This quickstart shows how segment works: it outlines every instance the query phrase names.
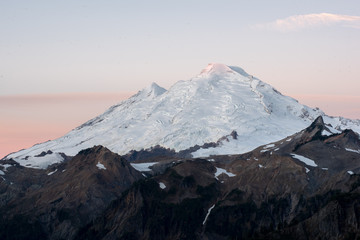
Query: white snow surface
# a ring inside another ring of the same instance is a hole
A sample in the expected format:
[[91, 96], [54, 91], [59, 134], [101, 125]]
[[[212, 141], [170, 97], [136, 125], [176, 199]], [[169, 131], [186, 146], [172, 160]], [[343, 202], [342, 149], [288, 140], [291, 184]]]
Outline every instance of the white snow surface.
[[5, 173], [4, 172], [0, 170], [0, 175], [5, 175]]
[[8, 170], [6, 169], [12, 166], [11, 164], [2, 164], [4, 165], [0, 165], [1, 166], [5, 169], [2, 170], [6, 171]]
[[327, 124], [326, 128], [328, 129], [324, 129], [321, 134], [324, 136], [330, 136], [334, 134], [338, 134], [342, 132], [334, 128], [329, 124]]
[[58, 169], [56, 169], [53, 171], [48, 173], [47, 175], [49, 176], [55, 173], [55, 171], [56, 173]]
[[295, 158], [305, 163], [306, 165], [316, 167], [318, 166], [314, 161], [310, 159], [300, 155], [295, 154], [291, 154], [293, 158]]
[[269, 144], [265, 146], [264, 145], [263, 150], [259, 151], [263, 153], [264, 152], [270, 151], [272, 147], [273, 149], [275, 146], [275, 144]]
[[235, 177], [236, 175], [230, 172], [229, 172], [225, 169], [216, 167], [215, 177], [218, 181], [218, 176], [222, 174], [223, 173], [229, 176], [230, 177]]
[[[244, 153], [262, 145], [282, 139], [309, 126], [319, 115], [323, 116], [325, 122], [337, 129], [351, 128], [360, 134], [360, 120], [351, 120], [340, 117], [328, 117], [320, 110], [311, 108], [301, 104], [293, 98], [285, 96], [280, 93], [271, 86], [248, 74], [241, 68], [214, 63], [209, 65], [197, 76], [187, 81], [178, 81], [169, 90], [159, 87], [155, 82], [130, 98], [111, 107], [101, 115], [92, 119], [60, 138], [39, 144], [27, 149], [8, 155], [6, 159], [12, 158], [24, 166], [38, 168], [45, 168], [49, 165], [64, 160], [56, 154], [63, 152], [70, 156], [74, 156], [81, 150], [98, 145], [102, 145], [119, 154], [125, 154], [132, 150], [139, 150], [158, 145], [178, 151], [186, 149], [195, 145], [202, 145], [209, 142], [215, 142], [235, 130], [238, 135], [236, 140], [229, 137], [216, 148], [200, 149], [193, 153], [193, 157], [206, 157], [211, 155]], [[55, 153], [42, 157], [34, 157], [49, 150]]]
[[141, 172], [144, 172], [151, 171], [151, 168], [150, 167], [158, 163], [159, 162], [150, 162], [148, 163], [131, 163], [131, 166], [137, 170]]
[[203, 222], [203, 224], [204, 226], [206, 222], [211, 212], [211, 211], [215, 206], [215, 204], [213, 205], [208, 209], [207, 213]]
[[264, 149], [266, 149], [275, 147], [275, 144], [269, 144], [265, 146]]
[[161, 183], [160, 181], [159, 186], [161, 189], [165, 189], [166, 187], [166, 186], [162, 181]]
[[347, 171], [348, 174], [353, 175], [355, 173], [352, 171]]
[[360, 150], [356, 150], [347, 148], [345, 148], [346, 151], [353, 152], [360, 154]]
[[[44, 169], [48, 167], [49, 165], [60, 162], [64, 160], [62, 156], [58, 153], [47, 154], [47, 155], [39, 157], [35, 157], [43, 151], [40, 151], [40, 152], [33, 155], [29, 155], [22, 157], [14, 157], [14, 160], [18, 162], [21, 166], [32, 168], [36, 168], [38, 169], [42, 168]], [[29, 150], [32, 148], [28, 149]]]
[[98, 169], [102, 170], [106, 170], [106, 167], [101, 163], [99, 162], [95, 165], [99, 168]]
[[321, 134], [324, 136], [328, 136], [332, 135], [332, 133], [328, 131], [325, 129], [324, 129]]

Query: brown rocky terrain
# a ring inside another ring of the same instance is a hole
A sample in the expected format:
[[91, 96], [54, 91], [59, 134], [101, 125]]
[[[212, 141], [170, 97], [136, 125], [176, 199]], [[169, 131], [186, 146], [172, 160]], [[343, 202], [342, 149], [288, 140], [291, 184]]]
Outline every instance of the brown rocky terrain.
[[2, 203], [1, 212], [0, 239], [19, 239], [23, 236], [27, 239], [49, 238], [54, 239], [72, 239], [77, 229], [96, 217], [114, 200], [121, 196], [122, 192], [127, 189], [135, 182], [144, 177], [130, 165], [126, 160], [103, 147], [99, 146], [82, 151], [72, 159], [64, 163], [58, 164], [45, 170], [26, 168], [16, 165], [7, 169], [6, 174], [0, 183], [0, 198]]
[[323, 135], [324, 130], [331, 131], [319, 117], [312, 125], [302, 131], [277, 142], [263, 146], [241, 155], [214, 156], [203, 159], [182, 158], [173, 151], [159, 148], [130, 153], [126, 158], [140, 162], [160, 162], [146, 172], [146, 177], [136, 170], [123, 158], [100, 146], [82, 151], [74, 158], [45, 170], [22, 168], [9, 160], [8, 164], [17, 165], [2, 170], [6, 173], [0, 181], [1, 218], [0, 227], [0, 239], [188, 239], [360, 239], [360, 152], [359, 136], [350, 130], [335, 134]]

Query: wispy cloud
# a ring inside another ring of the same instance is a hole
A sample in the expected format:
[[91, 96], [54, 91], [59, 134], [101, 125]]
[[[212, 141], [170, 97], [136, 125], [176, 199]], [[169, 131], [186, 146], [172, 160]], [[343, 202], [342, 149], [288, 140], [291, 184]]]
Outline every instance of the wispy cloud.
[[278, 19], [272, 22], [262, 24], [258, 24], [254, 26], [257, 29], [266, 29], [280, 31], [292, 31], [304, 29], [309, 28], [324, 26], [339, 25], [345, 27], [349, 27], [353, 28], [360, 29], [360, 16], [341, 15], [337, 14], [325, 13], [318, 13], [316, 14], [296, 15], [292, 16], [282, 19]]

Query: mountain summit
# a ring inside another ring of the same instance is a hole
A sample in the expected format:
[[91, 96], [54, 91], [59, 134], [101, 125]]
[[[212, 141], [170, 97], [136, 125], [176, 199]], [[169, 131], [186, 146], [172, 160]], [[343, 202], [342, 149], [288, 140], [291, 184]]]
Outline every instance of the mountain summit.
[[[325, 122], [332, 133], [348, 128], [352, 129], [356, 132], [360, 132], [360, 121], [328, 116], [318, 109], [313, 109], [299, 103], [294, 99], [283, 95], [271, 86], [248, 74], [242, 69], [238, 67], [232, 67], [222, 64], [214, 63], [208, 65], [200, 74], [190, 80], [177, 82], [168, 90], [162, 88], [155, 83], [126, 100], [109, 108], [105, 113], [87, 122], [60, 138], [36, 145], [30, 148], [8, 155], [5, 159], [12, 159], [24, 166], [35, 168], [45, 168], [50, 164], [62, 161], [65, 155], [74, 156], [81, 150], [97, 145], [102, 145], [119, 154], [125, 154], [132, 150], [139, 150], [158, 145], [178, 151], [187, 149], [196, 145], [200, 146], [210, 142], [218, 142], [217, 147], [209, 148], [201, 148], [191, 154], [195, 157], [224, 154], [244, 153], [264, 144], [282, 139], [299, 131], [306, 127], [319, 116], [322, 116]], [[236, 132], [236, 139], [227, 137], [231, 132]]]
[[165, 89], [161, 87], [157, 84], [154, 82], [146, 88], [139, 92], [137, 95], [138, 98], [142, 98], [140, 97], [146, 98], [151, 97], [149, 98], [154, 98], [166, 92], [166, 89]]
[[252, 77], [247, 73], [242, 69], [242, 68], [234, 66], [228, 66], [224, 64], [218, 63], [209, 63], [208, 66], [201, 71], [200, 75], [208, 75], [212, 74], [219, 75], [228, 73], [235, 74], [239, 74], [245, 77]]
[[202, 70], [200, 74], [211, 74], [213, 73], [218, 74], [229, 73], [233, 73], [233, 70], [229, 67], [226, 65], [218, 63], [210, 63], [206, 68]]

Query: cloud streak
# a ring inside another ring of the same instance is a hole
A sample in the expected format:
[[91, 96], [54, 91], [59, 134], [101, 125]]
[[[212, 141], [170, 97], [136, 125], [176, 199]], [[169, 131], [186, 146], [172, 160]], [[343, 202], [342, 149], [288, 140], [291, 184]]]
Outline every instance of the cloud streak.
[[254, 25], [256, 29], [266, 29], [280, 31], [293, 31], [310, 28], [325, 26], [339, 25], [343, 27], [348, 27], [353, 28], [360, 29], [360, 16], [341, 15], [337, 14], [325, 13], [318, 13], [314, 14], [295, 15], [285, 18], [276, 20], [268, 23]]

